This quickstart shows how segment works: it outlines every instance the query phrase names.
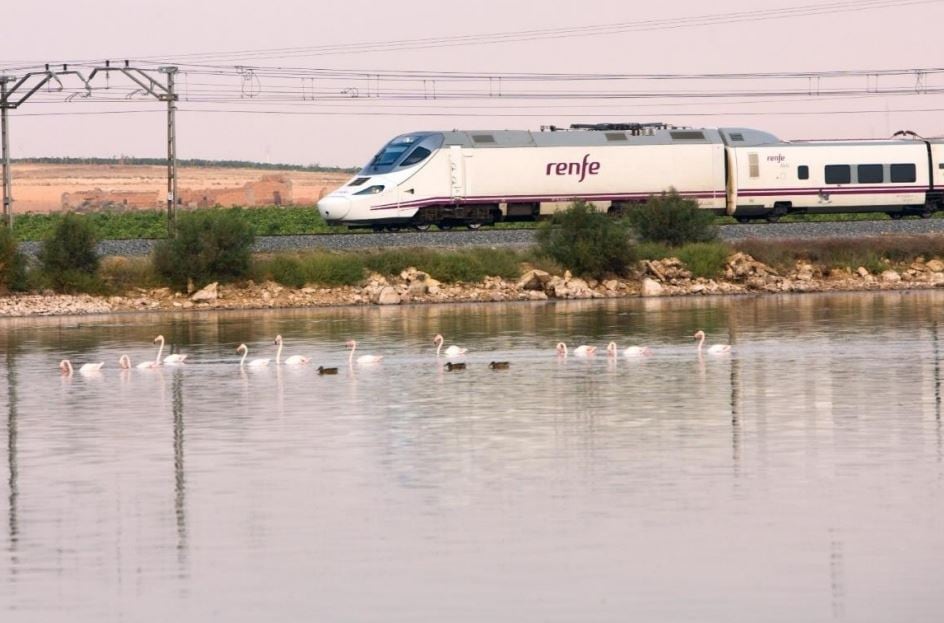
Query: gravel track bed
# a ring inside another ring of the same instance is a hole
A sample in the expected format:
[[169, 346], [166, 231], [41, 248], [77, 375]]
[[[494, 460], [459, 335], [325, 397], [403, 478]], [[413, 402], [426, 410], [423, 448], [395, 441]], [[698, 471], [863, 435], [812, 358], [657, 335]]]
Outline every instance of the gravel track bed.
[[[413, 232], [328, 235], [259, 236], [256, 240], [253, 251], [264, 253], [318, 249], [335, 250], [360, 250], [397, 247], [426, 247], [449, 248], [477, 246], [497, 246], [515, 248], [524, 248], [534, 243], [534, 229], [517, 230], [501, 230]], [[725, 242], [749, 239], [792, 239], [843, 238], [944, 233], [944, 219], [907, 219], [896, 221], [889, 220], [804, 223], [776, 223], [725, 225], [720, 227], [720, 236]], [[124, 240], [106, 240], [99, 243], [98, 250], [101, 255], [144, 256], [150, 253], [156, 241], [148, 239], [128, 239]], [[21, 242], [21, 248], [26, 254], [35, 256], [41, 246], [38, 241]]]

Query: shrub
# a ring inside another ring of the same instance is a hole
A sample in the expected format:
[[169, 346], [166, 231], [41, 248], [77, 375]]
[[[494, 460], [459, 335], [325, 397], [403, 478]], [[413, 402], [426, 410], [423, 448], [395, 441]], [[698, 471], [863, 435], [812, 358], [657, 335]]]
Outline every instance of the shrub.
[[251, 249], [254, 237], [240, 210], [226, 210], [208, 209], [182, 214], [178, 219], [176, 237], [160, 241], [153, 252], [153, 261], [156, 272], [176, 287], [183, 288], [190, 279], [199, 287], [213, 281], [225, 282], [245, 277], [250, 270]]
[[265, 277], [288, 287], [299, 288], [304, 286], [307, 281], [304, 268], [301, 262], [298, 258], [285, 255], [278, 255], [267, 262], [263, 272]]
[[721, 243], [693, 243], [680, 247], [674, 251], [674, 255], [685, 264], [695, 277], [714, 278], [723, 273], [727, 259], [732, 250], [726, 245]]
[[0, 291], [21, 291], [27, 289], [26, 261], [25, 257], [19, 250], [16, 238], [8, 227], [0, 226]]
[[589, 203], [578, 201], [565, 210], [558, 212], [549, 220], [541, 224], [537, 231], [538, 248], [542, 254], [577, 274], [599, 278], [608, 273], [625, 274], [635, 258], [624, 221], [613, 219], [597, 211]]
[[652, 197], [642, 205], [627, 211], [627, 218], [641, 241], [662, 243], [677, 246], [693, 242], [709, 242], [717, 239], [717, 228], [714, 215], [709, 211], [699, 208], [696, 201], [680, 197], [673, 188], [670, 192]]
[[354, 285], [362, 281], [364, 277], [364, 262], [359, 255], [352, 253], [343, 254], [335, 253], [316, 253], [302, 259], [307, 281], [325, 285]]
[[159, 281], [151, 263], [147, 258], [110, 256], [102, 259], [100, 270], [101, 279], [108, 290], [115, 292], [121, 292], [138, 287], [151, 287], [157, 285]]
[[369, 270], [383, 275], [394, 276], [409, 267], [414, 267], [440, 281], [449, 283], [458, 282], [477, 282], [488, 276], [497, 276], [505, 278], [514, 278], [520, 275], [520, 266], [521, 258], [518, 253], [507, 249], [475, 248], [456, 251], [435, 251], [424, 249], [396, 249], [383, 251], [371, 254], [366, 257], [364, 263]]
[[57, 222], [51, 234], [46, 240], [39, 254], [40, 265], [44, 278], [50, 286], [60, 291], [72, 291], [97, 292], [102, 290], [102, 284], [98, 277], [99, 259], [96, 249], [97, 242], [93, 229], [85, 218], [69, 212]]

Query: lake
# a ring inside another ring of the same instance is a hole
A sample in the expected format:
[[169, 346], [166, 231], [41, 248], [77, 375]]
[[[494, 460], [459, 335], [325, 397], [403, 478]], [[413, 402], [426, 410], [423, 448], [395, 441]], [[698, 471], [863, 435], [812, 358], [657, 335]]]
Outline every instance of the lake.
[[[944, 291], [296, 310], [290, 311], [13, 319], [0, 320], [0, 474], [0, 621], [134, 621], [939, 621], [944, 605], [944, 452], [941, 415]], [[135, 363], [154, 357], [153, 337], [161, 333], [172, 350], [188, 354], [187, 365], [119, 371], [118, 356], [128, 353]], [[274, 356], [277, 333], [285, 338], [285, 353], [311, 356], [311, 365], [240, 368], [236, 347], [245, 342], [250, 358]], [[437, 333], [468, 350], [465, 370], [446, 371], [431, 339]], [[609, 341], [651, 346], [653, 356], [613, 360], [603, 350]], [[731, 354], [697, 356], [692, 333], [704, 328], [709, 342], [733, 344]], [[385, 356], [379, 365], [348, 367], [345, 341], [354, 338], [361, 352]], [[66, 357], [76, 364], [105, 361], [100, 374], [63, 376], [56, 367]], [[556, 342], [597, 345], [595, 357], [555, 356]], [[317, 365], [340, 367], [337, 375], [318, 376]], [[510, 361], [507, 370], [491, 370], [489, 361]]]

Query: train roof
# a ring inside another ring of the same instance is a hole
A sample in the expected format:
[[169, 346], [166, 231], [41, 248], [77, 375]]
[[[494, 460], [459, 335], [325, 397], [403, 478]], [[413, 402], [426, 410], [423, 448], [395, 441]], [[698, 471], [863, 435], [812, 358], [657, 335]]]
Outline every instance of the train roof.
[[784, 143], [779, 138], [769, 133], [749, 128], [677, 128], [660, 124], [639, 124], [635, 126], [616, 124], [601, 124], [594, 126], [579, 126], [575, 129], [542, 131], [486, 130], [443, 132], [445, 146], [461, 146], [467, 148], [485, 148], [626, 145], [726, 144], [749, 147]]

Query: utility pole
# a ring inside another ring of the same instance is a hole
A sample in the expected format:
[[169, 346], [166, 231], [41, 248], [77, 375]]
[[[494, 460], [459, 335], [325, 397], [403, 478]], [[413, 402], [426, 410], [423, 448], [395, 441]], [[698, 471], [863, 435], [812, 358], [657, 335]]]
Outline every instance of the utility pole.
[[8, 124], [8, 83], [15, 79], [11, 76], [0, 76], [0, 134], [2, 134], [2, 165], [3, 206], [2, 215], [4, 224], [10, 229], [13, 225], [12, 199], [11, 195], [12, 186], [10, 160]]
[[167, 114], [167, 216], [169, 236], [174, 237], [176, 233], [176, 215], [178, 199], [177, 190], [177, 168], [175, 114], [177, 97], [174, 88], [174, 77], [178, 67], [172, 66], [160, 67], [160, 71], [167, 74], [167, 88], [165, 96], [168, 105]]

